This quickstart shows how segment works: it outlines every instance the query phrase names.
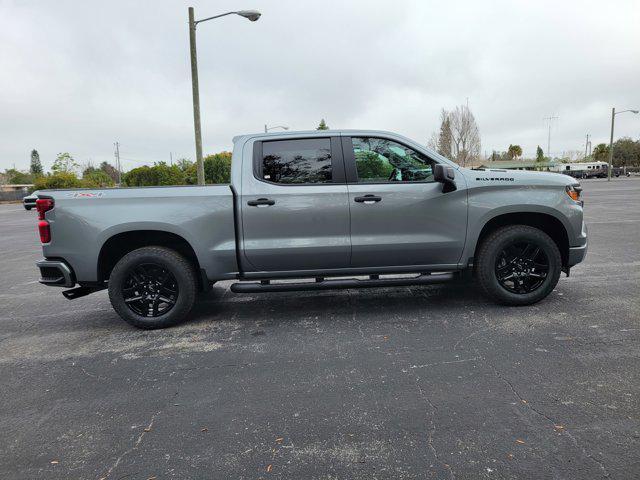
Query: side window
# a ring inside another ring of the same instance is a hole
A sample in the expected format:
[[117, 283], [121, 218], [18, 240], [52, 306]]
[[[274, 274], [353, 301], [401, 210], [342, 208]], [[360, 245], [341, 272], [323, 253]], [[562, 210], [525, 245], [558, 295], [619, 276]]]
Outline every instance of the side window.
[[328, 183], [332, 182], [331, 138], [317, 138], [313, 139], [285, 140], [281, 141], [267, 141], [262, 143], [262, 156], [260, 168], [260, 175], [263, 180], [270, 182], [284, 184], [295, 184]]
[[352, 140], [358, 178], [358, 182], [366, 183], [411, 182], [433, 182], [433, 166], [435, 162], [423, 155], [401, 144], [387, 139], [368, 137], [353, 137]]

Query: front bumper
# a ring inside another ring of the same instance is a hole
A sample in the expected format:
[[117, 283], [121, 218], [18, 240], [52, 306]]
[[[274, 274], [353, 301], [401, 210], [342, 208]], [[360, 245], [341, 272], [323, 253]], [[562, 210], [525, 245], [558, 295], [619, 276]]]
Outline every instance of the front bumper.
[[585, 245], [577, 247], [570, 247], [569, 250], [568, 263], [568, 267], [572, 267], [577, 264], [583, 261], [586, 256], [588, 246], [588, 242], [586, 242]]
[[50, 260], [44, 259], [36, 263], [36, 265], [40, 270], [41, 277], [39, 281], [45, 285], [63, 287], [73, 287], [76, 283], [75, 275], [71, 267], [67, 263], [62, 260]]

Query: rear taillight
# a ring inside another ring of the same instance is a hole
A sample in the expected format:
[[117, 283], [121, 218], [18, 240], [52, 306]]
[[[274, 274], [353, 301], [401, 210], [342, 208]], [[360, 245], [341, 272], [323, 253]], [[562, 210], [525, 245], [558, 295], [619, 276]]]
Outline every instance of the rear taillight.
[[45, 213], [53, 209], [54, 207], [54, 200], [51, 198], [38, 198], [36, 201], [36, 208], [38, 212], [38, 229], [40, 237], [41, 243], [45, 244], [50, 243], [51, 239], [51, 233], [50, 226], [49, 222], [45, 218]]
[[36, 201], [36, 208], [38, 212], [38, 216], [39, 220], [45, 220], [45, 213], [50, 210], [54, 209], [54, 200], [51, 198], [38, 198]]
[[40, 238], [41, 243], [46, 244], [44, 243], [49, 243], [51, 240], [51, 236], [50, 225], [48, 221], [46, 220], [40, 220], [38, 223], [38, 227]]

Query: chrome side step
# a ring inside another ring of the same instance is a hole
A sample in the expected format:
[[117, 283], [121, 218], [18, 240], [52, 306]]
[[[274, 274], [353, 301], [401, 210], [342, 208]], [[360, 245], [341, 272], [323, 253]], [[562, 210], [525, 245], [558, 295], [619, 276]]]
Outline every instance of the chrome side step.
[[429, 274], [422, 274], [415, 277], [411, 277], [380, 279], [378, 275], [371, 275], [369, 279], [364, 280], [352, 278], [344, 279], [336, 279], [326, 280], [320, 277], [314, 282], [286, 283], [272, 283], [268, 280], [264, 280], [260, 282], [240, 282], [232, 284], [230, 288], [232, 292], [237, 293], [284, 292], [289, 291], [305, 291], [338, 289], [382, 287], [419, 285], [444, 283], [456, 279], [456, 274], [452, 272], [447, 273]]

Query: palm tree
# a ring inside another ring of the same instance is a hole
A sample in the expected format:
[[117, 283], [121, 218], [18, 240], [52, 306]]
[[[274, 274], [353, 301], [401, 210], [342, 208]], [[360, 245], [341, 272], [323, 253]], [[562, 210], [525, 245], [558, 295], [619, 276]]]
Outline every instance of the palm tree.
[[511, 159], [515, 159], [521, 156], [522, 156], [522, 150], [521, 146], [517, 145], [514, 145], [510, 144], [508, 149], [507, 154]]

